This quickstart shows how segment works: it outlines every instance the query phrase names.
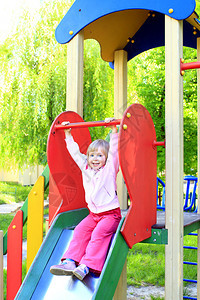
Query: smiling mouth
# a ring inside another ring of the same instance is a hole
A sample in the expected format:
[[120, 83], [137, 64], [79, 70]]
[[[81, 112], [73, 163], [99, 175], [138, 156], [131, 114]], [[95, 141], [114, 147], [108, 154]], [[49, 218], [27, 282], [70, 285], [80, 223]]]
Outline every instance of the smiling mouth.
[[97, 163], [92, 163], [93, 166], [99, 166], [101, 164]]

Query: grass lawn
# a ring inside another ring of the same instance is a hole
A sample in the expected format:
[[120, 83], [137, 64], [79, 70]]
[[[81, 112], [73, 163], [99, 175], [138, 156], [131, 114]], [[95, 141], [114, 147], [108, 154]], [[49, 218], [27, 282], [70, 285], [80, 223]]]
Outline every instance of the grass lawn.
[[25, 201], [32, 187], [30, 186], [23, 186], [20, 184], [19, 184], [12, 182], [0, 182], [0, 204], [7, 204], [16, 202], [17, 203]]
[[[127, 284], [137, 286], [150, 285], [165, 286], [165, 245], [158, 245], [144, 244], [140, 243], [133, 246], [133, 248], [129, 251], [127, 259]], [[183, 278], [188, 279], [197, 280], [197, 266], [183, 264]], [[184, 255], [183, 259], [184, 261], [197, 262], [197, 250], [185, 249], [183, 250]], [[190, 246], [197, 247], [197, 236], [192, 236], [188, 235], [184, 237], [184, 246]], [[187, 294], [187, 287], [189, 283], [184, 282], [184, 295]]]
[[133, 248], [129, 251], [127, 259], [127, 284], [130, 285], [139, 286], [149, 284], [153, 285], [164, 286], [165, 282], [165, 245], [158, 245], [144, 244], [140, 243], [133, 246]]
[[[0, 204], [7, 204], [17, 202], [15, 203], [23, 202], [25, 201], [29, 193], [32, 188], [32, 186], [23, 186], [14, 182], [0, 182]], [[45, 199], [47, 198], [48, 194], [48, 188], [45, 192]]]

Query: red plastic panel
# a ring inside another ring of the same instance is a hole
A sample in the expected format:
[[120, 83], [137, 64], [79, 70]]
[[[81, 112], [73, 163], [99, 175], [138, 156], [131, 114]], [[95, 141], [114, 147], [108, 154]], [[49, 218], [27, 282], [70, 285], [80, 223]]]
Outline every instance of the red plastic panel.
[[21, 285], [22, 281], [22, 244], [23, 222], [23, 211], [19, 210], [16, 214], [14, 218], [8, 228], [7, 249], [7, 300], [11, 300], [14, 299]]
[[[84, 122], [83, 120], [76, 112], [67, 111], [60, 114], [54, 121], [51, 127], [48, 139], [47, 148], [47, 158], [50, 171], [49, 196], [49, 220], [50, 224], [57, 214], [66, 211], [86, 207], [85, 196], [82, 181], [82, 175], [80, 170], [76, 164], [71, 157], [66, 147], [64, 130], [56, 130], [55, 126], [62, 123], [64, 121], [68, 121], [71, 123]], [[75, 141], [79, 144], [80, 151], [85, 154], [91, 141], [90, 133], [88, 128], [73, 128], [71, 132]]]
[[153, 143], [156, 139], [156, 135], [154, 125], [151, 117], [148, 111], [141, 104], [132, 104], [125, 112], [121, 122], [119, 138], [119, 155], [121, 168], [130, 198], [131, 204], [121, 231], [130, 249], [135, 244], [151, 236], [151, 226], [156, 223], [156, 189], [157, 167], [157, 152], [156, 147], [153, 147]]

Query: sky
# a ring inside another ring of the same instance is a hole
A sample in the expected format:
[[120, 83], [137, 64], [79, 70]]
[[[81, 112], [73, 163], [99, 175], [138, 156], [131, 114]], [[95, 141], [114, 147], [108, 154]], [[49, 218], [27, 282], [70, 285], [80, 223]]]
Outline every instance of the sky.
[[24, 8], [28, 8], [33, 12], [39, 6], [40, 0], [0, 0], [0, 43], [4, 41], [7, 36], [12, 32], [13, 32], [16, 27], [17, 23], [19, 19], [20, 15], [22, 15]]

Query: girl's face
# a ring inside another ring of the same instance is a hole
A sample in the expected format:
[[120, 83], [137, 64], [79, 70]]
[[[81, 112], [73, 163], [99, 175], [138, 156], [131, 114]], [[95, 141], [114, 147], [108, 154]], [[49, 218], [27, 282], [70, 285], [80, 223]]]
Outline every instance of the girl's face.
[[106, 157], [101, 148], [97, 148], [99, 149], [89, 152], [88, 161], [88, 165], [94, 170], [98, 170], [105, 165], [106, 161]]

